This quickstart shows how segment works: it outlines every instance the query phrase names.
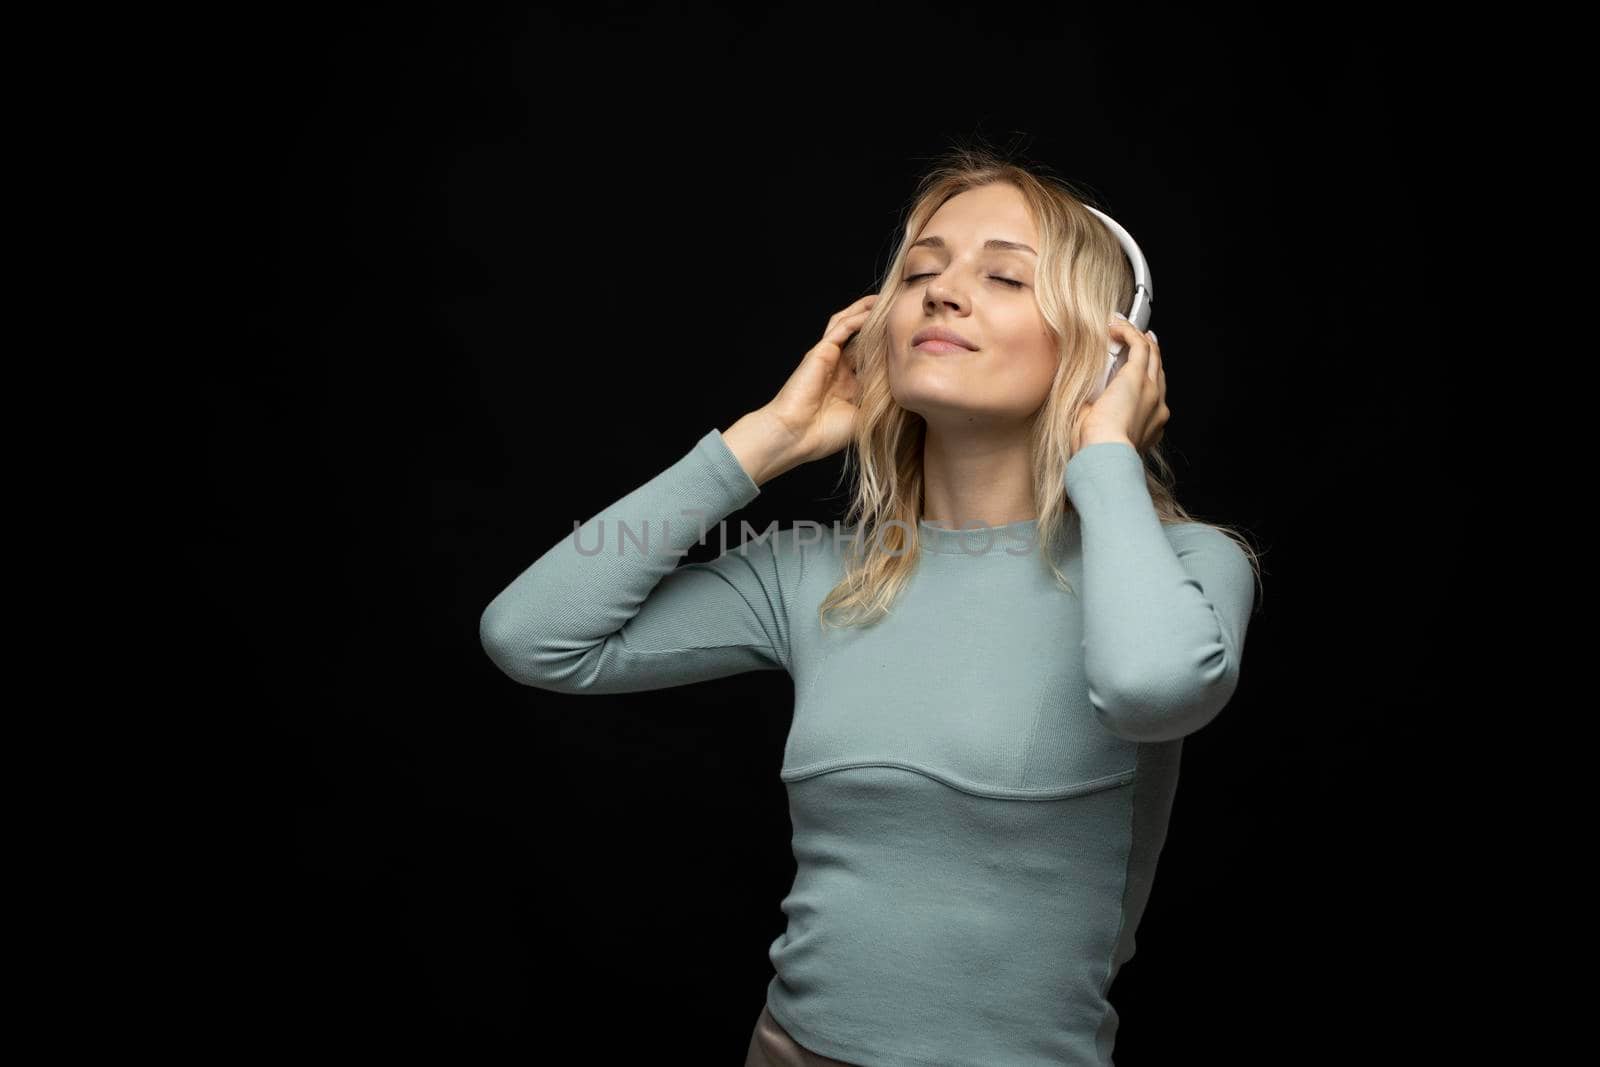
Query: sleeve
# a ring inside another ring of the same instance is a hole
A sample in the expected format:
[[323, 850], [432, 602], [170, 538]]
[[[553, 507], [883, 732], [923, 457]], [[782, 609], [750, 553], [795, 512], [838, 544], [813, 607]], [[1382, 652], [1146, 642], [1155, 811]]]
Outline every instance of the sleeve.
[[1247, 626], [1254, 603], [1254, 574], [1246, 554], [1233, 540], [1214, 528], [1196, 523], [1162, 524], [1148, 492], [1143, 458], [1125, 442], [1098, 442], [1082, 447], [1069, 461], [1064, 475], [1067, 491], [1079, 518], [1083, 561], [1082, 588], [1085, 668], [1091, 702], [1100, 723], [1117, 736], [1146, 743], [1184, 737], [1209, 723], [1228, 702], [1236, 688]]
[[725, 551], [713, 561], [678, 566], [686, 549], [703, 539], [719, 541], [718, 524], [761, 492], [715, 428], [672, 465], [597, 514], [544, 553], [488, 604], [478, 625], [482, 648], [501, 671], [522, 685], [571, 694], [610, 694], [672, 687], [753, 670], [789, 669], [789, 630], [782, 570], [793, 563], [793, 537], [774, 531], [743, 539], [730, 527]]

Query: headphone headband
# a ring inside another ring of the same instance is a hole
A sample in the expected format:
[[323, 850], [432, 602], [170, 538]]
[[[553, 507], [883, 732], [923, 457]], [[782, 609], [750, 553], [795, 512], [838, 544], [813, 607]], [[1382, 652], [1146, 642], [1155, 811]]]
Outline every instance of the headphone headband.
[[[1117, 240], [1130, 263], [1134, 274], [1135, 287], [1132, 306], [1126, 313], [1128, 319], [1141, 333], [1147, 329], [1153, 311], [1153, 282], [1147, 261], [1130, 233], [1119, 223], [1104, 212], [1086, 204], [1084, 206], [1101, 220]], [[1089, 398], [1091, 402], [1099, 396], [1117, 370], [1125, 361], [1124, 344], [1114, 339], [1109, 349], [1109, 360], [1103, 375], [1097, 382]]]

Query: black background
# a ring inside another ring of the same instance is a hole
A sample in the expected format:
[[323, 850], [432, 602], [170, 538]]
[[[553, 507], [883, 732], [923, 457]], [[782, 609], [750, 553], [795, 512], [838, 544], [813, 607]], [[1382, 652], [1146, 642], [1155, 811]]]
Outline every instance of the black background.
[[[1124, 15], [941, 4], [868, 11], [794, 3], [735, 11], [649, 6], [282, 9], [249, 29], [221, 72], [236, 92], [233, 226], [242, 268], [261, 272], [240, 328], [252, 355], [214, 366], [209, 454], [214, 583], [207, 632], [236, 674], [227, 706], [244, 731], [228, 773], [241, 801], [226, 838], [239, 865], [215, 944], [219, 1018], [250, 1048], [384, 1053], [484, 1049], [626, 1058], [662, 1047], [704, 1063], [739, 1063], [761, 1007], [793, 867], [779, 766], [793, 699], [788, 675], [774, 671], [625, 697], [567, 697], [516, 687], [478, 645], [478, 615], [499, 590], [572, 527], [770, 397], [837, 310], [875, 287], [921, 167], [952, 144], [982, 142], [1085, 185], [1139, 240], [1155, 275], [1179, 497], [1198, 516], [1243, 527], [1264, 554], [1266, 585], [1236, 696], [1219, 720], [1189, 739], [1172, 827], [1134, 957], [1116, 981], [1119, 1067], [1211, 1054], [1229, 1062], [1352, 1062], [1380, 1025], [1394, 1047], [1430, 1048], [1414, 975], [1434, 936], [1420, 877], [1433, 859], [1412, 767], [1433, 696], [1429, 656], [1441, 581], [1410, 468], [1419, 453], [1412, 392], [1434, 361], [1432, 263], [1444, 259], [1446, 217], [1427, 191], [1458, 133], [1433, 50], [1355, 15], [1290, 25], [1205, 9]], [[734, 522], [836, 518], [838, 457], [782, 475]], [[1416, 360], [1374, 373], [1374, 354], [1403, 341]]]

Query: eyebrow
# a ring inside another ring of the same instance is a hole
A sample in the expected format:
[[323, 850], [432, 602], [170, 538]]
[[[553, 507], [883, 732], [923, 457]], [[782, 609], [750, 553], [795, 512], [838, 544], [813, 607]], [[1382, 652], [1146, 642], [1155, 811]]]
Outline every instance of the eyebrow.
[[[1022, 243], [999, 239], [986, 240], [983, 246], [986, 249], [1023, 251], [1037, 255], [1032, 248]], [[912, 248], [927, 246], [942, 249], [946, 249], [946, 244], [943, 238], [938, 236], [929, 236], [921, 239], [913, 243]]]

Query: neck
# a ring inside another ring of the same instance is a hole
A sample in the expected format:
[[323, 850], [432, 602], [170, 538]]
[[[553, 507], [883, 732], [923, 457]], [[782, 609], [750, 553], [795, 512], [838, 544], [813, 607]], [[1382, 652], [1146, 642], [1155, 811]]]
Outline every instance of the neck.
[[924, 438], [922, 459], [923, 479], [922, 517], [926, 522], [949, 529], [980, 525], [995, 527], [1036, 519], [1037, 511], [1033, 496], [1033, 463], [1026, 425], [1009, 432], [945, 430], [929, 427]]

